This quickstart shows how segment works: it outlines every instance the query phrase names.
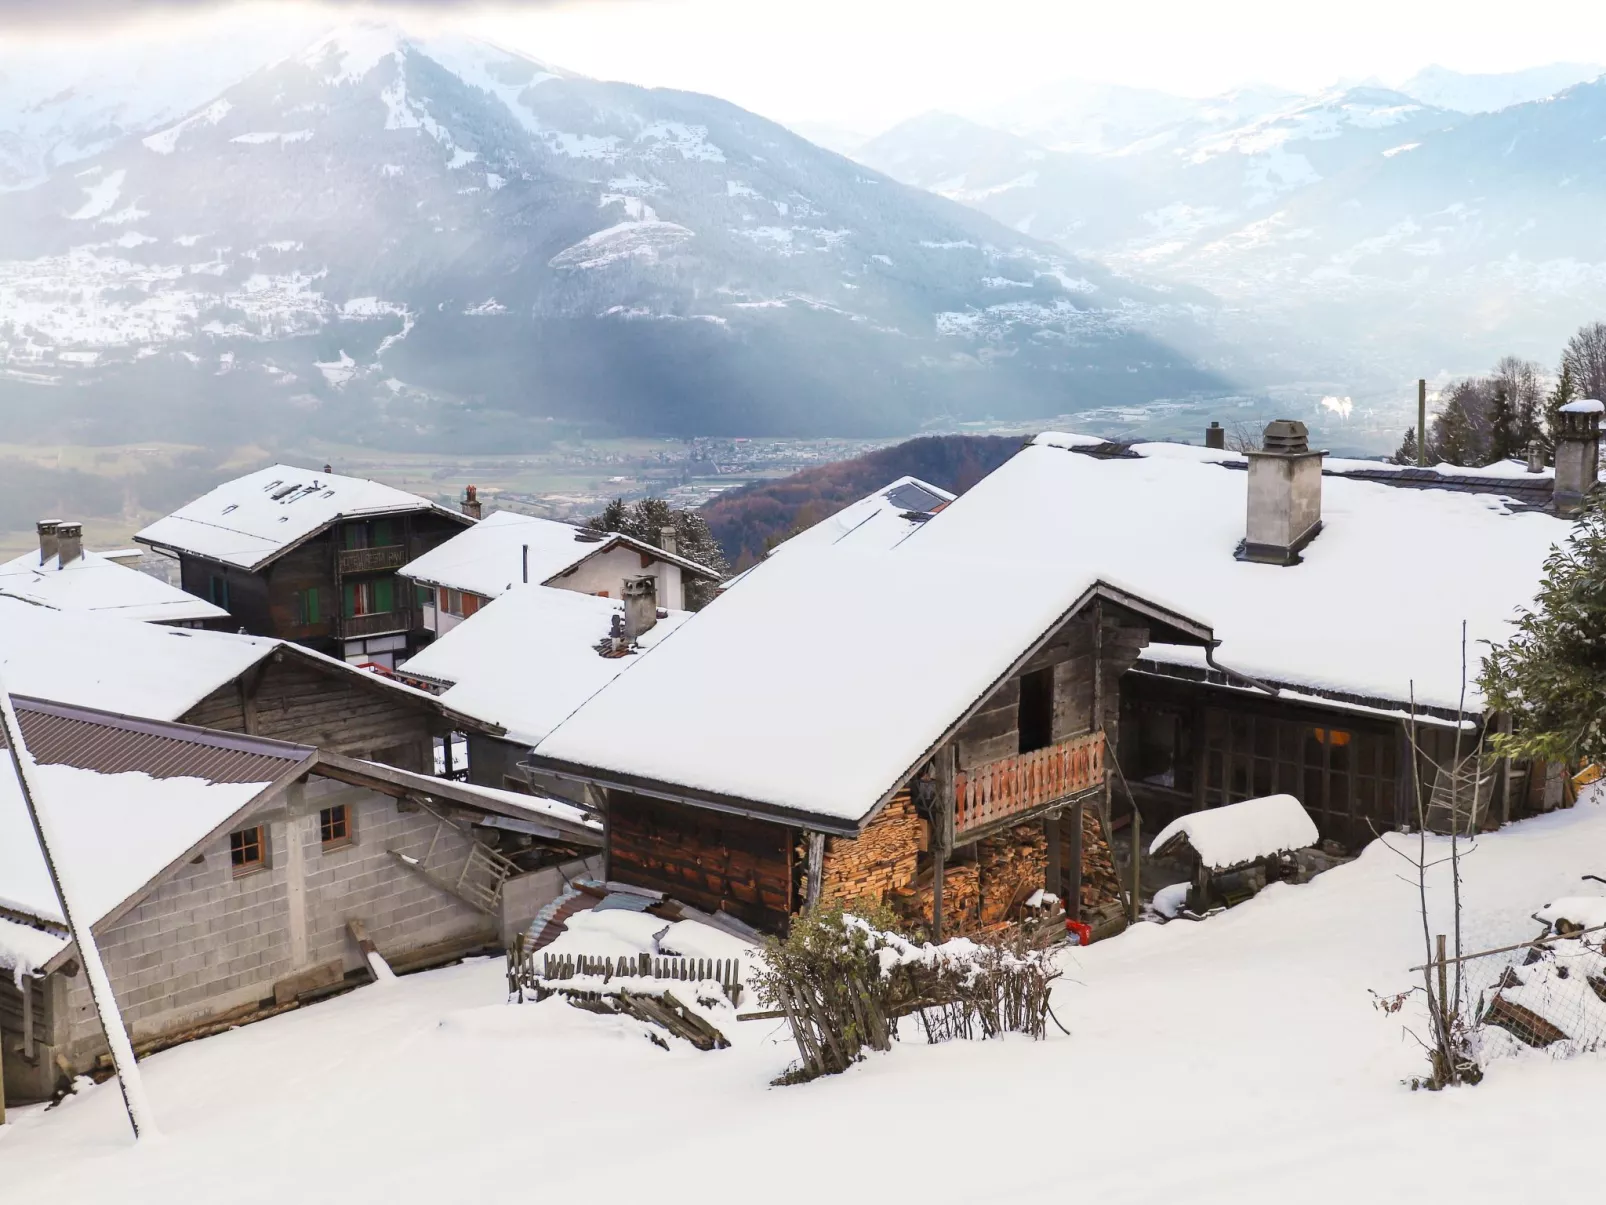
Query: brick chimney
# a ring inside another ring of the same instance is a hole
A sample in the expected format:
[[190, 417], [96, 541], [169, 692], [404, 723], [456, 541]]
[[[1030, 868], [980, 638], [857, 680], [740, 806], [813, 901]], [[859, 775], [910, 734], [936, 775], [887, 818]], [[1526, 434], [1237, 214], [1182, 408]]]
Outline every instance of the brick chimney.
[[36, 525], [38, 536], [40, 552], [40, 565], [42, 566], [57, 556], [58, 550], [58, 529], [60, 524], [58, 520], [40, 520]]
[[1248, 452], [1247, 535], [1236, 556], [1242, 560], [1285, 566], [1301, 561], [1300, 552], [1321, 530], [1321, 469], [1325, 452], [1309, 450], [1307, 425], [1296, 420], [1275, 420], [1265, 427], [1262, 450]]
[[1600, 400], [1586, 399], [1563, 405], [1558, 413], [1555, 437], [1555, 468], [1554, 509], [1558, 515], [1571, 516], [1578, 512], [1586, 495], [1596, 486], [1598, 476], [1601, 415], [1606, 408]]
[[644, 575], [625, 579], [622, 590], [624, 605], [624, 626], [626, 639], [633, 643], [654, 626], [657, 618], [656, 578]]
[[475, 520], [482, 518], [482, 505], [477, 495], [477, 487], [471, 484], [466, 486], [463, 498], [460, 505], [461, 512]]
[[62, 522], [57, 525], [56, 533], [58, 568], [65, 568], [71, 563], [80, 559], [82, 555], [82, 531], [81, 524], [74, 522]]
[[1225, 430], [1216, 420], [1211, 422], [1205, 433], [1205, 447], [1211, 449], [1225, 449]]
[[659, 532], [659, 547], [671, 554], [678, 555], [678, 537], [674, 526], [663, 526]]

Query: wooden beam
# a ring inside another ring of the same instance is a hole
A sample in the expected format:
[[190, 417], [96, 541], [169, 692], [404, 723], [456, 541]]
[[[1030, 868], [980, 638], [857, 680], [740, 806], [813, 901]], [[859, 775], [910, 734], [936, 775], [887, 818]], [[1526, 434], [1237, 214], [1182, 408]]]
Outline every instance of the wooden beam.
[[953, 816], [955, 808], [955, 745], [950, 741], [940, 748], [933, 760], [936, 785], [936, 808], [930, 823], [929, 843], [933, 861], [933, 879], [932, 942], [940, 944], [944, 939], [943, 895], [944, 891], [945, 862], [953, 840]]
[[825, 834], [811, 831], [808, 835], [808, 845], [806, 879], [805, 907], [811, 909], [817, 906], [822, 890]]
[[1064, 895], [1061, 837], [1062, 812], [1052, 812], [1045, 818], [1046, 860], [1044, 890], [1063, 899]]
[[1081, 888], [1083, 876], [1084, 845], [1083, 838], [1083, 806], [1079, 803], [1064, 813], [1071, 821], [1069, 848], [1066, 858], [1070, 873], [1069, 895], [1065, 900], [1066, 917], [1071, 920], [1081, 920]]

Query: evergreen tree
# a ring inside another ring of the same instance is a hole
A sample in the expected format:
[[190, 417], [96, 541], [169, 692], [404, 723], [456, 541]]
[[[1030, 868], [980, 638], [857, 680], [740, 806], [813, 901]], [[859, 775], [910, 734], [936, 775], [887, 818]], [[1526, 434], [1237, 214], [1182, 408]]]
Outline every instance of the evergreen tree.
[[1549, 555], [1535, 608], [1518, 617], [1517, 633], [1506, 644], [1493, 647], [1483, 662], [1479, 680], [1491, 708], [1513, 715], [1514, 734], [1496, 738], [1496, 750], [1507, 755], [1565, 761], [1606, 761], [1606, 500], [1598, 496], [1587, 501], [1568, 540]]
[[[663, 528], [674, 529], [678, 555], [714, 569], [722, 578], [730, 571], [724, 553], [710, 531], [707, 521], [695, 511], [673, 508], [662, 498], [647, 498], [632, 504], [618, 497], [608, 503], [602, 513], [588, 520], [586, 526], [592, 530], [622, 534], [661, 548]], [[687, 579], [685, 589], [687, 606], [695, 611], [708, 603], [718, 593], [716, 583]]]
[[1415, 465], [1417, 461], [1417, 444], [1416, 429], [1414, 425], [1405, 432], [1402, 441], [1392, 459], [1394, 464], [1403, 465]]
[[1486, 463], [1493, 464], [1517, 455], [1520, 437], [1517, 413], [1505, 382], [1496, 378], [1488, 415], [1489, 431], [1489, 444]]
[[1544, 411], [1544, 430], [1542, 438], [1548, 461], [1553, 461], [1558, 415], [1562, 406], [1578, 399], [1579, 395], [1570, 363], [1564, 358], [1557, 383], [1546, 399]]

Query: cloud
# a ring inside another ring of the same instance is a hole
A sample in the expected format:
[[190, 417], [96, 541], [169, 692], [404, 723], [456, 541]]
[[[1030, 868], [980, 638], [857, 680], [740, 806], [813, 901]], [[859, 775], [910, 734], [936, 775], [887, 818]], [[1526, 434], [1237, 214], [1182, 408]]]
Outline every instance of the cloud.
[[[87, 37], [101, 34], [107, 26], [166, 17], [207, 16], [241, 5], [241, 0], [0, 0], [0, 29], [35, 30], [57, 34], [81, 32]], [[315, 5], [303, 6], [291, 0], [282, 0], [286, 8], [322, 7], [333, 11], [377, 8], [445, 14], [483, 8], [524, 9], [545, 9], [577, 6], [587, 0], [399, 0], [317, 0]]]

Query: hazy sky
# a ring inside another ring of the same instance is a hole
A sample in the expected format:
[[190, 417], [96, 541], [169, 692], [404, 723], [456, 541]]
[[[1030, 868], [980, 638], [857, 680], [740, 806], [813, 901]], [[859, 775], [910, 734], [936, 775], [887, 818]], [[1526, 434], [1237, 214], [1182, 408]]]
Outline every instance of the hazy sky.
[[[1606, 62], [1606, 4], [1584, 0], [1532, 0], [1520, 5], [1462, 0], [1351, 0], [1344, 4], [1305, 5], [1281, 0], [679, 0], [561, 0], [489, 8], [438, 0], [416, 0], [397, 9], [410, 22], [426, 14], [586, 74], [709, 92], [782, 120], [824, 122], [869, 132], [931, 107], [974, 111], [1053, 80], [1074, 76], [1200, 95], [1258, 81], [1306, 91], [1335, 82], [1374, 76], [1397, 82], [1430, 62], [1468, 71], [1503, 71], [1560, 60]], [[145, 0], [0, 0], [0, 39], [90, 37], [106, 29], [115, 14], [153, 11]], [[280, 3], [269, 17], [260, 5], [229, 17], [283, 37], [287, 27], [312, 15], [299, 5]], [[146, 37], [172, 22], [220, 9], [216, 0], [177, 0], [138, 32]]]

